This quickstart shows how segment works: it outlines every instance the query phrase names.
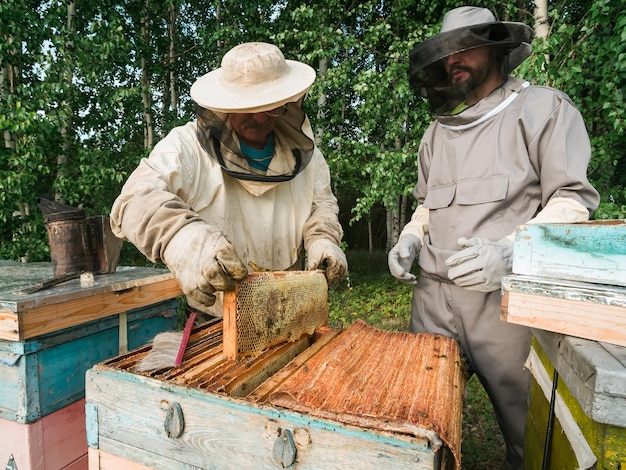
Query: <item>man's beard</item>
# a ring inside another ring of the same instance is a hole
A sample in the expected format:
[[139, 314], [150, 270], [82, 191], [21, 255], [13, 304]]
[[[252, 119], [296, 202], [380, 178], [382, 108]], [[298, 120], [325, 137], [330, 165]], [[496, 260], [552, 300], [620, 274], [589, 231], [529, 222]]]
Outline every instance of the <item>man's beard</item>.
[[466, 67], [456, 67], [450, 70], [449, 74], [452, 75], [455, 70], [462, 70], [467, 72], [467, 76], [457, 80], [451, 79], [451, 89], [458, 95], [464, 96], [476, 88], [479, 84], [476, 79], [474, 70]]
[[485, 67], [479, 67], [473, 68], [462, 66], [458, 66], [450, 69], [449, 76], [452, 76], [455, 70], [464, 70], [468, 76], [457, 80], [451, 79], [450, 85], [452, 90], [459, 96], [465, 96], [472, 91], [478, 88], [483, 83], [484, 83], [487, 77], [487, 71]]

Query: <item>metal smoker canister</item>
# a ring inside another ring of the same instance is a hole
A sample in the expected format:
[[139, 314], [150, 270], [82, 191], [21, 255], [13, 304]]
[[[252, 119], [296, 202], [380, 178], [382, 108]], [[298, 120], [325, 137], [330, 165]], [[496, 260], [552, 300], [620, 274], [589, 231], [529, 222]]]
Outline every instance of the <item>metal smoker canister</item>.
[[43, 198], [37, 198], [37, 205], [43, 213], [49, 241], [50, 252], [54, 275], [56, 277], [68, 274], [81, 273], [87, 271], [93, 271], [96, 254], [91, 232], [82, 207], [75, 208], [55, 201], [51, 201]]

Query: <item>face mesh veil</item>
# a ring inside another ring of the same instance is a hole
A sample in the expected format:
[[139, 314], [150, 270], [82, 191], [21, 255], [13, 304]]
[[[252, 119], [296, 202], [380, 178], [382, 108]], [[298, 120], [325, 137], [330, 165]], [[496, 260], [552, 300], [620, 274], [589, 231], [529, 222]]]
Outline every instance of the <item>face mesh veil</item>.
[[453, 54], [487, 45], [498, 48], [502, 56], [501, 71], [504, 77], [528, 57], [531, 50], [529, 43], [532, 37], [532, 30], [529, 26], [518, 23], [487, 23], [456, 29], [439, 34], [428, 39], [417, 45], [410, 53], [410, 59], [409, 80], [412, 87], [423, 97], [429, 100], [431, 108], [435, 111], [445, 106], [446, 110], [452, 108], [465, 99], [453, 91], [450, 85], [444, 65], [444, 59]]
[[217, 112], [197, 106], [197, 135], [200, 143], [207, 153], [220, 164], [224, 172], [237, 179], [266, 182], [281, 182], [291, 180], [306, 167], [312, 158], [314, 147], [313, 140], [306, 135], [303, 129], [305, 114], [301, 106], [303, 97], [298, 102], [286, 103], [287, 111], [285, 115], [277, 119], [274, 131], [282, 140], [282, 144], [290, 148], [293, 158], [288, 171], [277, 173], [270, 168], [265, 172], [254, 169], [247, 163], [251, 160], [242, 153], [239, 143], [232, 128], [228, 122], [228, 114]]

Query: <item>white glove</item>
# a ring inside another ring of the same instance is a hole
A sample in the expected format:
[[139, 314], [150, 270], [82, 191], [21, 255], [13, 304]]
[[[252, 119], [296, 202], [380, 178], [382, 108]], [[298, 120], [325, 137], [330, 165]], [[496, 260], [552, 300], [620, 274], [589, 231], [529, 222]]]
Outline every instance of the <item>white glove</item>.
[[416, 276], [410, 273], [412, 265], [421, 248], [421, 241], [417, 236], [410, 234], [402, 235], [396, 244], [390, 251], [388, 255], [388, 265], [390, 273], [398, 280], [403, 283], [410, 284], [416, 284]]
[[327, 239], [317, 239], [311, 243], [307, 251], [307, 270], [322, 269], [325, 264], [326, 268], [326, 277], [329, 287], [333, 287], [346, 277], [348, 270], [347, 260], [345, 254], [338, 245]]
[[216, 227], [200, 222], [195, 222], [184, 226], [174, 235], [167, 245], [163, 253], [162, 258], [176, 278], [181, 288], [186, 295], [201, 305], [212, 306], [215, 302], [214, 292], [234, 289], [236, 280], [241, 280], [247, 277], [248, 269], [238, 257], [232, 245], [227, 241]]
[[457, 285], [472, 291], [489, 292], [500, 289], [502, 277], [511, 273], [512, 269], [513, 242], [505, 238], [495, 242], [485, 238], [467, 238], [463, 237], [458, 239], [457, 243], [464, 249], [451, 256], [444, 262], [451, 267], [447, 275]]

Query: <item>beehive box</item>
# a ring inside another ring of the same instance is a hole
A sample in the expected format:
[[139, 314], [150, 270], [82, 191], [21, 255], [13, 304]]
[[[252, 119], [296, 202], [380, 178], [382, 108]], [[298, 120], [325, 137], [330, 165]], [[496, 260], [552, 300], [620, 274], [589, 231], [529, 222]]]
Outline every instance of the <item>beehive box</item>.
[[622, 286], [626, 286], [626, 221], [621, 219], [565, 224], [528, 224], [519, 226], [516, 230], [513, 259], [513, 273], [541, 277]]
[[460, 468], [461, 403], [464, 386], [458, 343], [450, 339], [434, 335], [383, 332], [358, 321], [345, 331], [323, 328], [294, 342], [273, 346], [259, 355], [230, 360], [223, 355], [222, 324], [206, 325], [194, 330], [181, 368], [144, 373], [135, 372], [136, 363], [150, 351], [148, 346], [99, 364], [87, 371], [86, 402], [90, 469], [145, 468], [185, 469], [190, 468], [299, 468], [303, 469], [386, 468], [445, 469]]
[[[31, 423], [48, 414], [84, 397], [85, 373], [91, 366], [106, 359], [117, 356], [120, 352], [120, 317], [115, 315], [23, 341], [0, 340], [0, 417], [22, 423]], [[127, 347], [133, 349], [150, 342], [157, 333], [175, 329], [177, 325], [177, 299], [172, 299], [125, 313], [124, 334]]]
[[550, 461], [549, 468], [606, 469], [617, 469], [626, 467], [626, 348], [534, 329], [532, 347], [527, 365], [531, 372], [531, 388], [526, 430], [526, 470], [542, 468], [551, 398], [556, 369], [556, 393], [553, 405], [555, 417], [550, 448], [548, 454]]
[[177, 296], [182, 293], [169, 271], [147, 268], [119, 268], [116, 273], [96, 276], [92, 286], [82, 287], [78, 278], [27, 294], [28, 288], [52, 277], [51, 263], [20, 263], [0, 261], [0, 436], [0, 465], [6, 464], [7, 468], [53, 470], [81, 470], [87, 468], [87, 452], [84, 405], [85, 371], [95, 363], [148, 343], [158, 332], [174, 329], [177, 323]]
[[510, 275], [502, 278], [502, 319], [509, 322], [540, 329], [618, 345], [626, 347], [626, 287], [608, 285], [585, 282], [520, 275]]
[[49, 288], [26, 294], [22, 293], [30, 287], [53, 277], [52, 263], [21, 263], [0, 261], [0, 338], [12, 341], [22, 341], [49, 333], [83, 324], [89, 321], [125, 313], [127, 311], [175, 298], [183, 294], [177, 282], [169, 271], [162, 269], [134, 267], [118, 267], [115, 273], [96, 275], [93, 287], [81, 287], [80, 279], [73, 279]]
[[47, 415], [33, 423], [23, 424], [0, 418], [0, 463], [8, 469], [57, 470], [87, 470], [88, 464], [85, 425], [84, 398]]

